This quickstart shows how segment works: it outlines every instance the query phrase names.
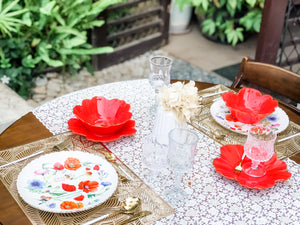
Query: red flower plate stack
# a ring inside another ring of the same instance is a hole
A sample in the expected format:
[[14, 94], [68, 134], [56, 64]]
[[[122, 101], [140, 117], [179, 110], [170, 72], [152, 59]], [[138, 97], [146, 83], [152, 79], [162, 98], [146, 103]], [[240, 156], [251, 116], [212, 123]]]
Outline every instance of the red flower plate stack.
[[89, 140], [97, 142], [107, 142], [115, 140], [123, 136], [128, 136], [132, 135], [136, 132], [135, 125], [135, 121], [131, 120], [132, 114], [129, 110], [130, 110], [130, 105], [125, 102], [124, 100], [114, 99], [109, 100], [104, 97], [100, 96], [96, 96], [91, 99], [87, 99], [83, 100], [81, 105], [77, 105], [73, 108], [73, 112], [77, 118], [71, 118], [68, 122], [69, 129], [74, 133], [85, 136]]
[[270, 114], [274, 112], [276, 107], [278, 106], [278, 101], [272, 99], [271, 95], [262, 95], [258, 90], [250, 88], [243, 88], [236, 94], [232, 92], [222, 93], [222, 97], [230, 112], [233, 118], [240, 122], [247, 124], [252, 124], [256, 123], [260, 121]]

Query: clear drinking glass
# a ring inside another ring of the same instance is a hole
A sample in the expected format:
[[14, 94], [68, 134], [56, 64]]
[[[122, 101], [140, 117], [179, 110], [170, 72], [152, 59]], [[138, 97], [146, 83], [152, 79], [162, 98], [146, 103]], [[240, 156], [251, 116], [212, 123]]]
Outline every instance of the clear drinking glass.
[[170, 169], [174, 172], [175, 178], [175, 182], [172, 188], [168, 190], [164, 193], [169, 202], [174, 204], [178, 204], [182, 202], [187, 196], [187, 194], [180, 186], [183, 175], [187, 172], [193, 167], [194, 157], [197, 143], [199, 138], [197, 134], [187, 129], [181, 128], [173, 128], [169, 133], [169, 144], [168, 157], [168, 162]]
[[144, 175], [145, 179], [149, 182], [153, 182], [166, 167], [167, 161], [167, 157], [168, 149], [166, 145], [163, 145], [157, 142], [157, 140], [152, 136], [148, 136], [143, 139], [143, 148], [142, 161], [144, 165]]
[[254, 177], [260, 177], [265, 175], [266, 171], [264, 166], [259, 163], [263, 162], [268, 161], [274, 153], [274, 146], [277, 135], [274, 131], [268, 128], [261, 126], [255, 126], [249, 130], [246, 142], [244, 146], [245, 155], [253, 162], [243, 164], [243, 171], [248, 175]]
[[150, 69], [149, 82], [152, 87], [155, 91], [155, 103], [152, 107], [152, 112], [155, 113], [155, 110], [158, 104], [157, 93], [158, 95], [159, 88], [163, 87], [165, 85], [169, 85], [170, 83], [170, 72], [173, 61], [173, 60], [165, 56], [154, 56], [150, 58]]

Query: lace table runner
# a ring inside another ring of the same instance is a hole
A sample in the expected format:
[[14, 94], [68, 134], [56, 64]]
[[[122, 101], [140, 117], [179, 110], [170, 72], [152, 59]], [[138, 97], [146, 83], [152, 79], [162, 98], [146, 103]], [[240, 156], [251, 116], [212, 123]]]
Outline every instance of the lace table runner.
[[[32, 207], [22, 200], [17, 191], [16, 183], [19, 173], [26, 164], [33, 159], [28, 159], [28, 160], [0, 169], [0, 179], [4, 184], [24, 212], [33, 224], [58, 224], [56, 225], [63, 224], [79, 224], [86, 222], [110, 212], [119, 209], [122, 201], [126, 198], [132, 196], [141, 198], [141, 205], [140, 210], [147, 210], [152, 212], [152, 214], [137, 221], [133, 224], [149, 224], [156, 220], [157, 220], [174, 213], [174, 210], [130, 170], [119, 161], [115, 161], [119, 165], [135, 180], [131, 181], [121, 182], [120, 180], [116, 191], [112, 197], [99, 206], [91, 209], [76, 213], [65, 213], [67, 214], [45, 212]], [[99, 143], [95, 143], [88, 141], [83, 137], [77, 135], [73, 135], [70, 132], [58, 135], [42, 140], [0, 152], [0, 163], [2, 164], [25, 156], [36, 152], [42, 150], [50, 152], [54, 146], [66, 140], [71, 139], [64, 150], [75, 151], [83, 151], [95, 154], [105, 158], [104, 154], [109, 151]], [[111, 217], [101, 222], [107, 224], [113, 224], [121, 222], [131, 216], [122, 214], [118, 216]], [[114, 164], [113, 165], [119, 174], [126, 175]]]
[[[228, 180], [216, 172], [212, 163], [214, 158], [219, 157], [221, 144], [199, 131], [195, 129], [198, 134], [200, 139], [197, 147], [197, 151], [193, 170], [186, 174], [182, 181], [182, 187], [189, 193], [189, 197], [182, 206], [174, 206], [177, 213], [155, 222], [154, 224], [194, 224], [222, 224], [226, 225], [239, 224], [299, 224], [300, 218], [300, 166], [293, 161], [288, 159], [285, 160], [288, 170], [293, 174], [289, 180], [277, 183], [272, 187], [261, 191], [257, 190], [248, 189], [239, 185], [236, 181]], [[57, 134], [68, 131], [67, 122], [69, 118], [74, 117], [72, 110], [75, 105], [80, 104], [83, 99], [90, 98], [97, 95], [109, 98], [116, 98], [123, 99], [131, 105], [131, 111], [136, 122], [137, 133], [129, 137], [124, 137], [112, 142], [104, 144], [114, 153], [136, 174], [150, 186], [157, 193], [164, 198], [163, 192], [172, 186], [174, 181], [172, 172], [167, 168], [162, 168], [162, 172], [158, 178], [150, 182], [146, 180], [145, 168], [142, 159], [142, 146], [143, 138], [151, 133], [153, 123], [153, 119], [149, 114], [149, 108], [154, 102], [154, 92], [151, 88], [147, 80], [134, 80], [130, 81], [113, 83], [94, 87], [69, 94], [45, 104], [35, 109], [33, 113], [53, 134]]]

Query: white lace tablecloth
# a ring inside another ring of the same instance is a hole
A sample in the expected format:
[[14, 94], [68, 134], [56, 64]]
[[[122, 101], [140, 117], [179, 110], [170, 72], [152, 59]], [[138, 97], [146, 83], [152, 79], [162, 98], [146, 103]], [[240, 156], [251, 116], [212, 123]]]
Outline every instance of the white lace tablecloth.
[[[176, 214], [173, 215], [156, 222], [155, 224], [178, 224], [182, 225], [211, 224], [251, 224], [255, 225], [264, 224], [300, 224], [300, 166], [290, 159], [286, 160], [288, 171], [292, 172], [292, 177], [286, 181], [276, 183], [273, 187], [263, 190], [256, 190], [248, 189], [239, 185], [236, 181], [229, 180], [216, 173], [212, 162], [214, 158], [219, 157], [220, 151], [220, 145], [213, 140], [199, 132], [200, 141], [197, 146], [197, 153], [193, 170], [185, 175], [182, 182], [182, 186], [190, 195], [183, 206], [175, 206]], [[142, 156], [142, 138], [150, 134], [153, 121], [148, 112], [150, 106], [154, 101], [154, 94], [147, 80], [137, 80], [113, 83], [107, 84], [86, 89], [69, 94], [51, 101], [33, 110], [34, 115], [54, 134], [57, 134], [68, 131], [67, 121], [74, 116], [72, 112], [74, 106], [81, 103], [82, 99], [88, 99], [94, 96], [104, 96], [109, 99], [114, 98], [123, 99], [131, 105], [131, 111], [136, 122], [137, 133], [129, 137], [124, 137], [105, 145], [113, 152], [130, 168], [139, 176], [144, 179]], [[173, 185], [172, 173], [167, 168], [160, 177], [148, 185], [164, 198], [163, 191]]]

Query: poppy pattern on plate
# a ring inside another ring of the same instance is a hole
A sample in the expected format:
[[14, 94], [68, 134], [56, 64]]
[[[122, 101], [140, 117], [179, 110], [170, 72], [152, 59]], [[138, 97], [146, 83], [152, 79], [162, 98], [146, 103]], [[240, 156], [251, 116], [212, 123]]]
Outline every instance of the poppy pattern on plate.
[[114, 169], [104, 159], [96, 157], [84, 152], [68, 152], [64, 151], [45, 155], [33, 161], [23, 169], [18, 178], [18, 190], [22, 197], [32, 206], [51, 212], [74, 211], [83, 209], [98, 205], [104, 199], [110, 196], [115, 189], [117, 184], [117, 175]]

